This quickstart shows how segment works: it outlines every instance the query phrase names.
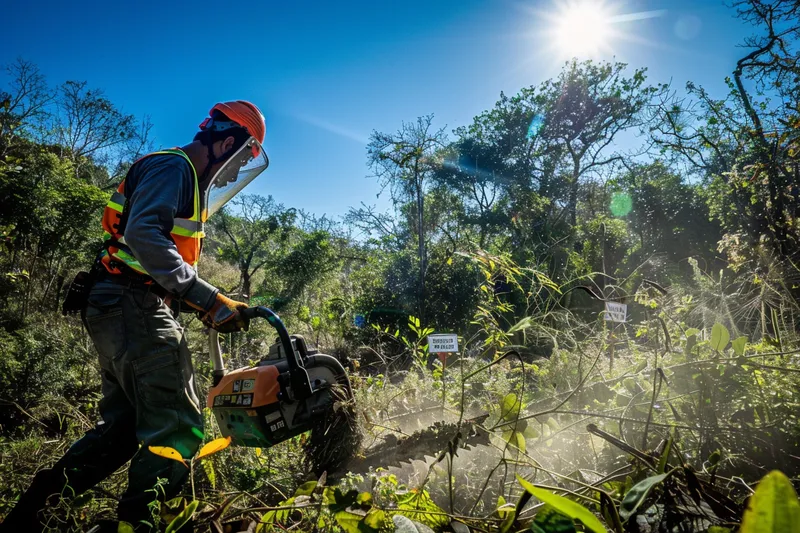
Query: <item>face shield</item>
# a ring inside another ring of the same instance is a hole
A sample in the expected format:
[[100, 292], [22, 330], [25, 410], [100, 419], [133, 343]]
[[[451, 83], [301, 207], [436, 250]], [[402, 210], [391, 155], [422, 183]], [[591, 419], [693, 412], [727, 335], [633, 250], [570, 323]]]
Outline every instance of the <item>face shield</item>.
[[210, 181], [205, 193], [206, 203], [206, 214], [204, 220], [211, 216], [219, 210], [248, 184], [252, 181], [268, 167], [269, 160], [263, 148], [257, 140], [251, 137], [244, 145], [225, 162]]

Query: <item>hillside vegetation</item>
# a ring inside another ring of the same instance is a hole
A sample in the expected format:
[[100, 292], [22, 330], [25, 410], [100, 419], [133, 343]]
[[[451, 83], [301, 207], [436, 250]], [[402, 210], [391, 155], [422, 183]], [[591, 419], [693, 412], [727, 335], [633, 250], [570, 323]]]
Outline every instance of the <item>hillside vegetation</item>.
[[[349, 364], [362, 449], [353, 451], [353, 473], [312, 476], [301, 436], [266, 450], [229, 446], [192, 462], [185, 498], [153, 506], [154, 515], [174, 528], [192, 514], [201, 531], [478, 531], [483, 532], [798, 532], [800, 509], [793, 487], [800, 478], [800, 338], [796, 332], [800, 318], [800, 73], [798, 62], [800, 6], [796, 1], [738, 1], [732, 8], [755, 32], [731, 68], [727, 94], [714, 95], [690, 82], [685, 88], [652, 83], [645, 68], [606, 62], [567, 62], [558, 76], [500, 97], [495, 105], [455, 131], [436, 128], [433, 115], [413, 118], [391, 132], [372, 132], [366, 156], [371, 173], [392, 199], [388, 213], [362, 204], [337, 221], [257, 195], [243, 193], [210, 220], [199, 274], [227, 294], [278, 311], [292, 332]], [[133, 161], [153, 148], [148, 118], [136, 119], [86, 81], [47, 81], [34, 64], [22, 59], [7, 66], [9, 83], [0, 92], [0, 519], [10, 510], [37, 470], [49, 466], [96, 420], [100, 390], [95, 351], [78, 318], [60, 315], [60, 302], [74, 273], [90, 265], [101, 244], [101, 210]], [[53, 531], [85, 531], [95, 519], [111, 516], [126, 480], [125, 467], [94, 490], [49, 511]], [[437, 424], [444, 432], [425, 456], [360, 470], [356, 465], [372, 449]], [[265, 355], [275, 335], [266, 323], [253, 322], [249, 331], [222, 337], [229, 368], [251, 365]], [[195, 316], [183, 315], [202, 398], [212, 383], [206, 332]], [[428, 352], [428, 333], [458, 333], [460, 352], [444, 359]], [[625, 323], [604, 320], [606, 301], [627, 304]], [[220, 433], [207, 410], [205, 442], [215, 442]]]

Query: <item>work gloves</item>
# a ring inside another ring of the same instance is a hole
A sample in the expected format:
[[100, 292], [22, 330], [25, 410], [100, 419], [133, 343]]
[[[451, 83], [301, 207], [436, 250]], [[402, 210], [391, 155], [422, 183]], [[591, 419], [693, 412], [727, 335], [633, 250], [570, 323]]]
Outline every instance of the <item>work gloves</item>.
[[248, 308], [248, 304], [233, 300], [221, 294], [218, 289], [198, 277], [182, 297], [183, 301], [198, 311], [198, 316], [205, 326], [222, 333], [230, 333], [248, 329], [249, 321], [239, 312]]
[[200, 318], [204, 325], [221, 333], [229, 333], [248, 329], [249, 325], [249, 321], [241, 315], [240, 311], [248, 308], [248, 304], [233, 300], [217, 292], [215, 302], [206, 314], [201, 314]]

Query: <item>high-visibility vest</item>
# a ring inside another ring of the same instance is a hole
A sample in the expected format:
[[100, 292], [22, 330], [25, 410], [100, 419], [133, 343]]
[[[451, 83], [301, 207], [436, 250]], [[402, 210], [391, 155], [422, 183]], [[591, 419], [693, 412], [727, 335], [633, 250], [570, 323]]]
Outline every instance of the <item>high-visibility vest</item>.
[[[145, 269], [133, 255], [124, 238], [125, 223], [123, 218], [128, 216], [125, 212], [127, 200], [124, 194], [126, 180], [123, 180], [108, 202], [102, 218], [105, 245], [100, 257], [102, 263], [110, 274], [121, 274], [125, 264], [138, 274], [149, 275]], [[174, 218], [170, 236], [184, 261], [194, 267], [199, 260], [204, 236], [205, 211], [201, 207], [201, 198], [197, 174], [192, 162], [184, 152], [176, 148], [153, 152], [138, 160], [134, 165], [146, 157], [157, 155], [174, 155], [185, 158], [192, 169], [194, 184], [193, 213], [190, 218]]]

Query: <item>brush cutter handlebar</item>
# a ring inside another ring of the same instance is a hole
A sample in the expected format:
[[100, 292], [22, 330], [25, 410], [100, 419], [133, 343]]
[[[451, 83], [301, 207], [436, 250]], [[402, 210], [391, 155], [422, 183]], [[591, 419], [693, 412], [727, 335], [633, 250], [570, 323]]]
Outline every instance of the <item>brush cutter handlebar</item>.
[[277, 314], [267, 307], [260, 306], [245, 309], [240, 312], [242, 316], [248, 320], [251, 320], [257, 317], [264, 318], [274, 327], [277, 332], [286, 357], [289, 369], [293, 399], [303, 400], [309, 397], [312, 393], [309, 376], [301, 361], [298, 357], [287, 329]]

